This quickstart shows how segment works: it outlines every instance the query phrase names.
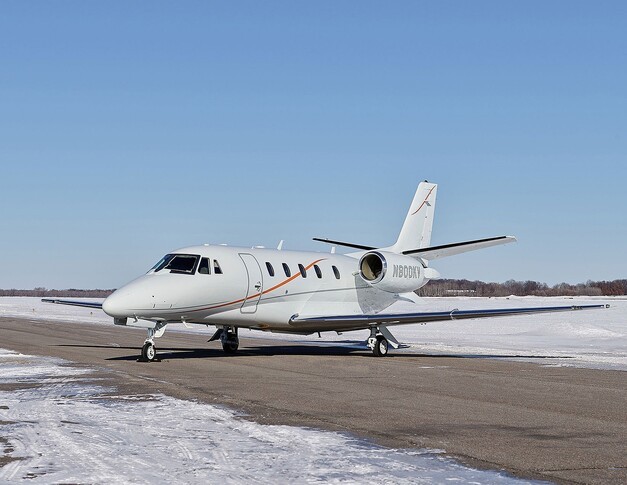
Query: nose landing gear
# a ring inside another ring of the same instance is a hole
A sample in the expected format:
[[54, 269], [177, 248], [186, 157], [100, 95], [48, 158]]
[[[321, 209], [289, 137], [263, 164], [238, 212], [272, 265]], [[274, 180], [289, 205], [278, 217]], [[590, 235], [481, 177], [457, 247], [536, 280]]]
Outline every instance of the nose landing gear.
[[140, 359], [137, 360], [143, 362], [148, 362], [159, 361], [154, 343], [154, 338], [160, 338], [164, 334], [167, 324], [163, 322], [157, 322], [154, 328], [148, 328], [147, 331], [148, 335], [142, 347]]

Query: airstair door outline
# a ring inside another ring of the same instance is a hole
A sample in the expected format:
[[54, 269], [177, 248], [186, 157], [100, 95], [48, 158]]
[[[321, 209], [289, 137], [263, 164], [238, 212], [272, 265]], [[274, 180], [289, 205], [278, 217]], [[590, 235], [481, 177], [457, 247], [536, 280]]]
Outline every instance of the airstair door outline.
[[253, 255], [246, 253], [238, 253], [245, 266], [248, 278], [248, 288], [246, 297], [240, 309], [241, 313], [255, 313], [263, 290], [263, 277], [260, 265]]

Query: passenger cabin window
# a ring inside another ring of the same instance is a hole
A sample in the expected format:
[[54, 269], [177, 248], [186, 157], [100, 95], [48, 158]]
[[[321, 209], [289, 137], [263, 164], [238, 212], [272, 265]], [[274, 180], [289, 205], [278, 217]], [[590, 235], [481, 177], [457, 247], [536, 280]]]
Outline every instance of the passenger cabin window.
[[282, 265], [284, 272], [287, 277], [290, 277], [291, 275], [291, 271], [289, 267], [286, 263], [282, 263]]
[[268, 273], [271, 277], [274, 277], [275, 274], [274, 269], [271, 263], [269, 262], [265, 262]]
[[302, 277], [305, 278], [307, 277], [307, 274], [305, 268], [302, 264], [298, 264], [299, 270], [301, 274]]
[[220, 265], [217, 260], [214, 259], [213, 261], [214, 265], [214, 274], [221, 274], [223, 273]]
[[332, 269], [336, 279], [340, 280], [340, 273], [338, 269], [334, 264], [332, 267]]
[[322, 272], [319, 266], [318, 265], [314, 265], [314, 269], [318, 278], [322, 278]]
[[202, 258], [198, 268], [198, 273], [201, 274], [211, 274], [211, 270], [210, 261], [208, 258]]
[[154, 268], [154, 273], [164, 270], [168, 270], [172, 273], [185, 274], [194, 274], [197, 263], [200, 258], [198, 255], [182, 254], [169, 254], [162, 259]]

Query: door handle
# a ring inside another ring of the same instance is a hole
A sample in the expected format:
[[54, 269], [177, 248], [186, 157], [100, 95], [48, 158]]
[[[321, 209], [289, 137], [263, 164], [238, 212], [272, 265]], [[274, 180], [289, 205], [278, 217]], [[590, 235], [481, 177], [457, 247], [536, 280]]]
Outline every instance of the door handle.
[[262, 287], [262, 286], [261, 282], [257, 282], [254, 287], [258, 292]]

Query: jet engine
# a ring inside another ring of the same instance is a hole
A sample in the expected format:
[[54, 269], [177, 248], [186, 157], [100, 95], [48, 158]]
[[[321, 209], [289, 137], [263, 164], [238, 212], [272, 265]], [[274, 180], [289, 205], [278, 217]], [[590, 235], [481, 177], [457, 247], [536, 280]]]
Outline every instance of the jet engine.
[[371, 286], [380, 290], [392, 293], [402, 293], [411, 292], [422, 287], [427, 283], [429, 274], [429, 268], [425, 268], [418, 259], [389, 252], [375, 251], [369, 251], [360, 258], [359, 263], [359, 274], [362, 279]]

